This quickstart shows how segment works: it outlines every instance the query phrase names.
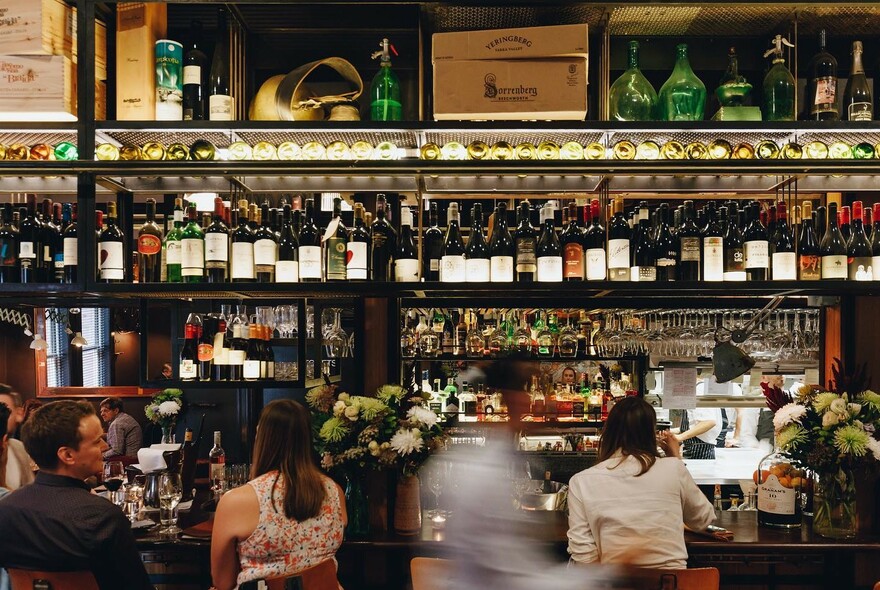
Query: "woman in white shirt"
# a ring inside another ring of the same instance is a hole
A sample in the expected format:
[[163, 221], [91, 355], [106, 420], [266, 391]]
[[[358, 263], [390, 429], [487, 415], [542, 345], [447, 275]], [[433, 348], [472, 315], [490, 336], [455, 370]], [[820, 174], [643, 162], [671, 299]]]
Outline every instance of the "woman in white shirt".
[[684, 540], [684, 525], [695, 530], [705, 529], [715, 518], [713, 507], [696, 485], [681, 459], [679, 444], [674, 435], [664, 431], [659, 438], [659, 444], [667, 456], [662, 458], [657, 450], [656, 415], [652, 406], [639, 397], [628, 397], [616, 404], [610, 412], [599, 445], [598, 464], [571, 477], [568, 497], [569, 514], [568, 551], [573, 561], [583, 563], [596, 562], [622, 564], [661, 569], [685, 569], [688, 556]]

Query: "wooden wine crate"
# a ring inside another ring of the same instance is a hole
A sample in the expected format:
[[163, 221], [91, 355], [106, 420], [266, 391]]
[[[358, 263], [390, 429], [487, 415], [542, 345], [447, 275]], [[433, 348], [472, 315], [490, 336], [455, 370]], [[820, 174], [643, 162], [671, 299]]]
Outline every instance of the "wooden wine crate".
[[40, 55], [24, 56], [0, 55], [0, 121], [19, 120], [45, 120], [51, 112], [51, 120], [57, 120], [65, 114], [76, 115], [76, 67], [69, 58], [61, 56], [44, 56]]
[[167, 4], [160, 2], [136, 3], [121, 2], [117, 4], [116, 49], [116, 120], [154, 120], [156, 95], [155, 52], [156, 41], [165, 37], [167, 28]]
[[70, 56], [73, 49], [73, 16], [71, 8], [62, 0], [0, 0], [0, 54], [33, 55], [53, 55]]
[[[96, 19], [95, 26], [95, 76], [96, 80], [107, 80], [107, 27], [105, 23]], [[77, 22], [76, 18], [77, 10], [74, 6], [72, 10], [73, 16], [73, 34], [72, 57], [74, 63], [77, 63]]]
[[106, 82], [100, 80], [96, 80], [95, 87], [95, 120], [106, 120], [107, 114], [107, 97]]

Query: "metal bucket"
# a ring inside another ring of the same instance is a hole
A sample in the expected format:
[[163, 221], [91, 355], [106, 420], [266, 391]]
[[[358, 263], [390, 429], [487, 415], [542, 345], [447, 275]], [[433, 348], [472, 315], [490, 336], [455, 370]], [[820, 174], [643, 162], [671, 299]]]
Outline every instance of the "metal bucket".
[[567, 492], [568, 486], [559, 482], [551, 481], [550, 484], [552, 492], [548, 493], [543, 493], [544, 480], [532, 480], [532, 485], [529, 490], [522, 495], [520, 504], [523, 510], [544, 511], [548, 511], [565, 510], [566, 506]]

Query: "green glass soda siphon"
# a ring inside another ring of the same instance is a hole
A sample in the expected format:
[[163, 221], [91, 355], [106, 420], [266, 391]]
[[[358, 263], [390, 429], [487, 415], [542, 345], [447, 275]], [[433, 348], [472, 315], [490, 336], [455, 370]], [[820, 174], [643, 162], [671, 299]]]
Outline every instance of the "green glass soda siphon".
[[772, 66], [765, 77], [763, 85], [763, 116], [765, 121], [795, 121], [795, 98], [796, 86], [794, 78], [786, 66], [783, 56], [783, 46], [792, 47], [795, 46], [781, 35], [776, 35], [773, 43], [774, 47], [764, 53], [764, 57], [773, 56]]
[[610, 87], [610, 120], [625, 121], [648, 121], [655, 120], [657, 116], [658, 96], [653, 87], [639, 69], [639, 41], [631, 40], [629, 44], [628, 68]]
[[383, 38], [380, 44], [381, 50], [372, 54], [373, 59], [380, 58], [380, 70], [373, 78], [370, 89], [371, 111], [371, 121], [400, 121], [402, 117], [401, 89], [399, 79], [391, 67], [390, 51], [394, 51], [395, 55], [398, 54], [387, 38]]
[[675, 66], [671, 75], [661, 88], [659, 95], [659, 103], [660, 119], [670, 121], [703, 121], [706, 102], [706, 88], [702, 81], [695, 75], [689, 63], [687, 44], [679, 44], [676, 49], [677, 56]]

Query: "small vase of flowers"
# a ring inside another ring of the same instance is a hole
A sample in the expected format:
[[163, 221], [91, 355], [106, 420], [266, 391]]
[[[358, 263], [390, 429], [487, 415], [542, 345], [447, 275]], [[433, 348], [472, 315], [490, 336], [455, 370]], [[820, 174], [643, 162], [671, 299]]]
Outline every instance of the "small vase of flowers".
[[154, 395], [150, 403], [145, 407], [145, 414], [149, 421], [159, 426], [162, 432], [162, 444], [174, 444], [174, 428], [183, 407], [183, 393], [181, 389], [169, 388], [162, 391]]

